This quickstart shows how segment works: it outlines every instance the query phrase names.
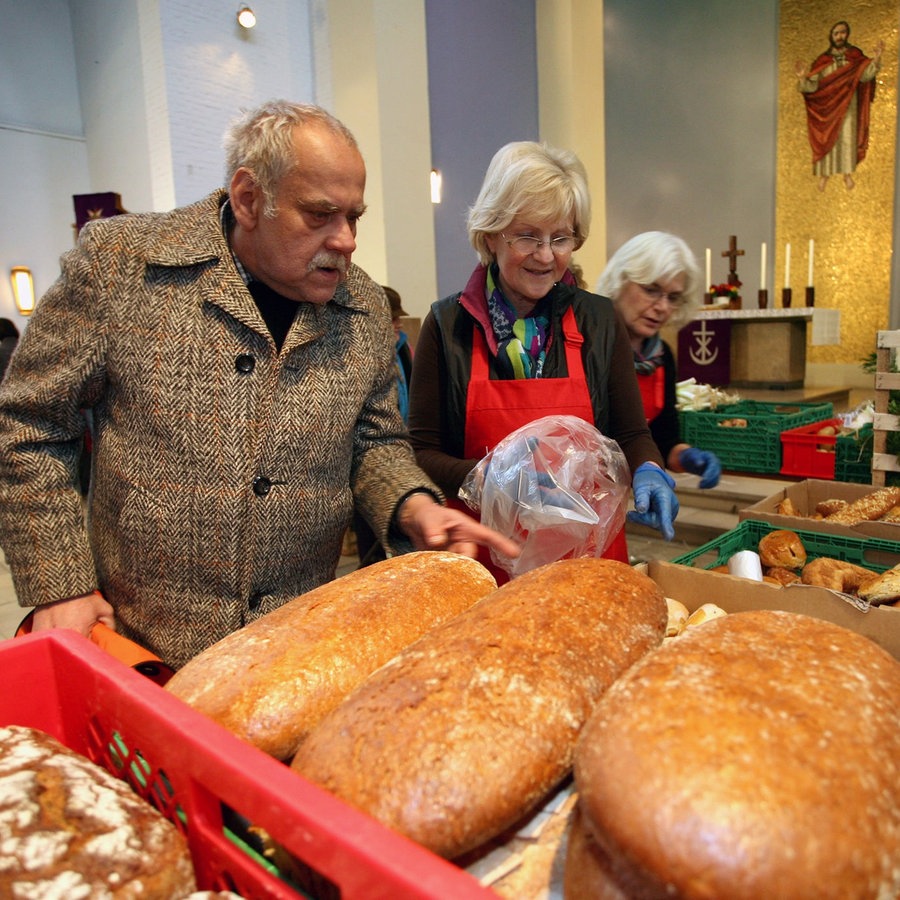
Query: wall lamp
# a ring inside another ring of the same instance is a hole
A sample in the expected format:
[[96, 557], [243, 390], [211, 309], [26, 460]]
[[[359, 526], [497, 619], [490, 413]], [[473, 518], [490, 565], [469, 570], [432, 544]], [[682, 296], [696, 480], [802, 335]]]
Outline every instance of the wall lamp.
[[238, 11], [237, 16], [237, 21], [240, 26], [246, 29], [252, 29], [256, 24], [256, 16], [252, 9], [246, 5], [242, 5]]
[[437, 169], [432, 169], [430, 175], [431, 203], [436, 204], [441, 203], [442, 195], [442, 177], [441, 172]]
[[32, 274], [29, 268], [22, 266], [16, 266], [11, 269], [10, 275], [15, 302], [19, 313], [26, 316], [30, 315], [33, 311], [35, 306], [35, 298]]

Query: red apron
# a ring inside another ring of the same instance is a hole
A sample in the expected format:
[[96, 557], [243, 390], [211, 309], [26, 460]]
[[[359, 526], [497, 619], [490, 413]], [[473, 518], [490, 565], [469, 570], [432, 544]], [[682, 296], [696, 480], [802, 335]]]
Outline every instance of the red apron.
[[[464, 452], [466, 458], [482, 458], [502, 440], [517, 429], [539, 418], [552, 415], [572, 415], [594, 424], [594, 414], [581, 355], [582, 337], [577, 328], [573, 308], [569, 307], [563, 317], [562, 326], [568, 373], [566, 378], [490, 380], [487, 343], [479, 328], [474, 328], [471, 373], [467, 392]], [[629, 563], [624, 527], [619, 531], [602, 557]], [[509, 581], [507, 573], [492, 564], [488, 547], [479, 547], [479, 559], [495, 576], [499, 585]], [[460, 501], [452, 500], [451, 505], [478, 519], [478, 514]]]
[[663, 410], [665, 403], [665, 374], [662, 366], [657, 366], [652, 373], [637, 373], [637, 378], [642, 398], [644, 411], [648, 423], [653, 421]]

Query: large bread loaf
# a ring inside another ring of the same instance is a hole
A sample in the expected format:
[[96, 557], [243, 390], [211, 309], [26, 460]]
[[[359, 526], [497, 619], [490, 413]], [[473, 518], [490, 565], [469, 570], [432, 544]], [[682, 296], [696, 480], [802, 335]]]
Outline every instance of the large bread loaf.
[[186, 841], [172, 823], [122, 781], [42, 731], [14, 725], [0, 728], [0, 894], [5, 898], [153, 898], [157, 900], [182, 900], [195, 890], [194, 871]]
[[623, 563], [593, 558], [560, 561], [534, 570], [505, 585], [460, 616], [429, 633], [369, 678], [310, 735], [292, 762], [293, 769], [445, 858], [454, 858], [504, 830], [537, 803], [569, 772], [576, 738], [598, 699], [620, 673], [663, 639], [667, 620], [665, 597], [652, 580]]
[[209, 647], [177, 672], [166, 686], [169, 691], [242, 738], [278, 759], [289, 760], [310, 730], [364, 678], [434, 626], [452, 618], [497, 587], [493, 576], [474, 559], [442, 551], [425, 551], [398, 556], [361, 569], [307, 593]]
[[691, 629], [638, 661], [604, 696], [582, 734], [576, 752], [575, 775], [587, 841], [575, 834], [567, 861], [567, 884], [579, 884], [584, 877], [609, 881], [609, 889], [594, 894], [599, 897], [660, 898], [867, 898], [900, 896], [900, 664], [876, 644], [851, 631], [814, 618], [776, 611], [736, 613]]

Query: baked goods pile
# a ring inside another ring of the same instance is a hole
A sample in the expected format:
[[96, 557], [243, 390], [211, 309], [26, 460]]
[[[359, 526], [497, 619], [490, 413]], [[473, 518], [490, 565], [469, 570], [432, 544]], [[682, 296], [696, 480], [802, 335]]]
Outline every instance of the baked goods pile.
[[292, 769], [439, 855], [452, 859], [482, 844], [516, 822], [557, 787], [570, 771], [576, 738], [600, 697], [624, 670], [663, 640], [668, 615], [662, 591], [649, 577], [620, 562], [591, 558], [562, 560], [530, 571], [500, 588], [452, 620], [426, 634], [365, 681], [312, 731], [293, 760]]
[[777, 504], [776, 511], [780, 515], [801, 517], [849, 526], [857, 525], [867, 521], [893, 522], [900, 523], [900, 487], [886, 487], [872, 491], [853, 501], [848, 501], [841, 499], [827, 499], [819, 502], [809, 515], [803, 516], [791, 499], [787, 496]]
[[90, 898], [147, 897], [156, 900], [182, 900], [195, 890], [193, 867], [185, 839], [171, 822], [127, 785], [107, 771], [40, 730], [13, 725], [0, 728], [0, 896], [28, 898]]
[[606, 692], [583, 731], [574, 757], [578, 804], [565, 857], [565, 898], [626, 898], [897, 897], [900, 889], [900, 664], [876, 644], [849, 630], [818, 619], [785, 612], [761, 611], [730, 614], [693, 630], [643, 656]]
[[758, 549], [765, 580], [775, 584], [785, 585], [799, 582], [855, 596], [873, 605], [900, 606], [900, 564], [882, 573], [861, 565], [830, 557], [820, 557], [808, 560], [806, 550], [798, 533], [784, 529], [777, 529], [766, 534], [759, 540]]

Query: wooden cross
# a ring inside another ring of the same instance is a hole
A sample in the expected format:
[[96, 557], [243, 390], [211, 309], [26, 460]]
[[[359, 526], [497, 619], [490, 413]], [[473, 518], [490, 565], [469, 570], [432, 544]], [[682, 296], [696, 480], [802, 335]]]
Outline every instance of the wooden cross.
[[745, 252], [743, 249], [737, 249], [737, 239], [733, 234], [729, 239], [729, 249], [721, 252], [721, 257], [729, 257], [729, 274], [726, 282], [731, 285], [739, 285], [740, 281], [737, 274], [736, 262], [738, 256], [743, 256]]

